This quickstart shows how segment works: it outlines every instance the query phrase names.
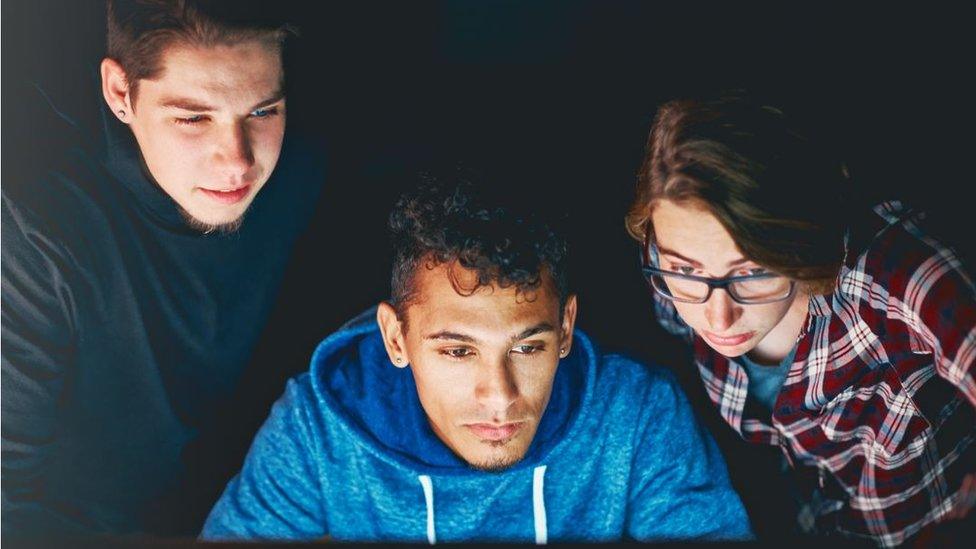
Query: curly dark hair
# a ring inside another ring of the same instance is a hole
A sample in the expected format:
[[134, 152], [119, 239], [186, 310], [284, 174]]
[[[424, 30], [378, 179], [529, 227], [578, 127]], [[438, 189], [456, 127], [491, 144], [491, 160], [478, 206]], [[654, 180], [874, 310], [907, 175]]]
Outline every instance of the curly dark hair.
[[463, 288], [455, 278], [451, 280], [460, 295], [470, 295], [482, 287], [495, 284], [503, 288], [515, 286], [519, 293], [533, 290], [545, 283], [551, 284], [559, 300], [561, 311], [567, 297], [568, 283], [566, 264], [568, 244], [551, 220], [542, 219], [537, 212], [529, 211], [516, 200], [499, 186], [482, 183], [472, 171], [459, 170], [450, 176], [450, 184], [429, 174], [421, 174], [421, 185], [399, 197], [389, 219], [394, 249], [391, 287], [391, 302], [402, 321], [406, 321], [405, 310], [415, 297], [414, 274], [420, 266], [431, 269], [439, 265], [456, 261], [463, 267], [477, 272], [477, 286]]

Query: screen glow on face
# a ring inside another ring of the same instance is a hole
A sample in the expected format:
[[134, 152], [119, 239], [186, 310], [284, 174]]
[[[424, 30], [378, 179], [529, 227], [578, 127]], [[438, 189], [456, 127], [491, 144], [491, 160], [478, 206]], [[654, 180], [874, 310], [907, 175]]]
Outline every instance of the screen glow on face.
[[[404, 345], [422, 405], [435, 433], [456, 454], [475, 468], [490, 470], [504, 469], [521, 460], [533, 439], [549, 399], [562, 348], [567, 344], [566, 325], [559, 316], [559, 300], [548, 284], [542, 284], [529, 299], [514, 288], [482, 287], [470, 295], [459, 294], [451, 280], [452, 275], [465, 287], [477, 276], [454, 263], [430, 269], [419, 269], [415, 279], [417, 297], [407, 309], [408, 327], [404, 337]], [[575, 319], [575, 300], [570, 313]]]
[[[693, 202], [677, 202], [663, 200], [655, 204], [651, 217], [661, 270], [669, 272], [712, 278], [720, 278], [768, 273], [767, 269], [745, 257], [723, 225], [703, 205]], [[681, 318], [707, 343], [719, 353], [731, 357], [742, 355], [764, 345], [796, 337], [795, 333], [791, 334], [794, 317], [805, 315], [805, 296], [798, 302], [795, 294], [786, 299], [770, 303], [745, 305], [734, 301], [726, 289], [714, 289], [705, 303], [690, 303], [674, 300], [674, 305]], [[679, 281], [668, 287], [681, 297], [694, 296], [702, 291], [701, 285], [686, 281]], [[744, 287], [743, 292], [778, 291], [783, 288], [770, 289], [761, 285]], [[788, 313], [790, 322], [781, 323]]]
[[204, 228], [231, 226], [238, 222], [272, 173], [280, 153], [285, 127], [285, 99], [283, 94], [281, 57], [278, 49], [259, 41], [248, 41], [236, 45], [201, 48], [172, 46], [163, 53], [163, 71], [158, 78], [140, 81], [130, 124], [139, 146], [147, 170], [155, 181], [178, 205], [192, 225]]

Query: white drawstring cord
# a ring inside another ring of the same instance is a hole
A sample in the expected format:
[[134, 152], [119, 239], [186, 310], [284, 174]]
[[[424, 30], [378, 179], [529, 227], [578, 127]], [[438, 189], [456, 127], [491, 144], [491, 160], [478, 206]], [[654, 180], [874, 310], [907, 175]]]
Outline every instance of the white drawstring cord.
[[546, 544], [548, 536], [547, 527], [547, 519], [543, 494], [544, 482], [544, 477], [547, 466], [543, 465], [535, 468], [533, 472], [533, 508], [536, 544], [541, 545]]
[[427, 536], [429, 544], [434, 545], [436, 542], [436, 535], [434, 523], [433, 490], [431, 478], [427, 475], [420, 475], [418, 478], [422, 486], [425, 498], [427, 511]]
[[[544, 478], [547, 466], [543, 465], [536, 467], [533, 471], [533, 513], [536, 544], [540, 545], [547, 544], [548, 539], [547, 518], [544, 499]], [[434, 501], [432, 481], [429, 475], [419, 475], [418, 479], [422, 486], [426, 503], [427, 515], [427, 536], [429, 544], [436, 545], [436, 535], [434, 517]]]

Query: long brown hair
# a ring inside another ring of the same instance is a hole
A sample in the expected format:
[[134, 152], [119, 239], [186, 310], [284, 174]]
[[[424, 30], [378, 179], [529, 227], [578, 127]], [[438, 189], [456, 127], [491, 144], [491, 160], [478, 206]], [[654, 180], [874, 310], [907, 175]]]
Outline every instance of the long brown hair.
[[844, 234], [847, 227], [847, 197], [850, 184], [841, 162], [793, 129], [780, 109], [756, 104], [738, 95], [708, 100], [674, 100], [659, 107], [646, 146], [645, 154], [637, 179], [636, 195], [625, 221], [628, 232], [641, 243], [652, 230], [651, 213], [657, 201], [693, 202], [706, 208], [723, 224], [745, 257], [804, 284], [806, 290], [816, 293], [830, 292], [844, 257]]

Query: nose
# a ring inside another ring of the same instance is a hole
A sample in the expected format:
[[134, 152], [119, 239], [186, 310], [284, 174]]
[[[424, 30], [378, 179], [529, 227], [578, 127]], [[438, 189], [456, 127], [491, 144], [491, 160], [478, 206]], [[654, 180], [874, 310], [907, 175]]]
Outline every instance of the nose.
[[244, 124], [236, 122], [222, 129], [216, 154], [217, 164], [224, 174], [235, 179], [243, 178], [254, 164], [254, 158], [249, 136]]
[[509, 408], [518, 397], [519, 392], [508, 361], [507, 357], [485, 367], [485, 371], [482, 375], [476, 387], [476, 398], [480, 406], [492, 412], [503, 412]]
[[724, 289], [715, 289], [705, 304], [705, 317], [712, 331], [719, 333], [723, 332], [730, 328], [737, 320], [741, 313], [741, 308], [735, 303]]

